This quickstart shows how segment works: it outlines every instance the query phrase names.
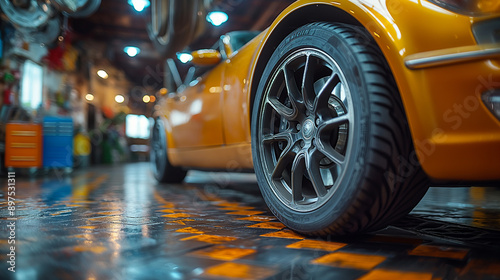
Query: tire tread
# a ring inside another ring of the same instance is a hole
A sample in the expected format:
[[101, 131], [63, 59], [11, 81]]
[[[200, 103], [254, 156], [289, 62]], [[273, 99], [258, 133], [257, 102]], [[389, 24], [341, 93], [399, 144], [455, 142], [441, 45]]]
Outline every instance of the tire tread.
[[[376, 90], [371, 91], [370, 108], [385, 112], [378, 116], [379, 120], [372, 120], [370, 130], [375, 140], [385, 142], [384, 148], [373, 146], [374, 141], [370, 141], [368, 150], [372, 157], [383, 158], [388, 166], [381, 166], [382, 161], [368, 162], [369, 170], [383, 174], [391, 172], [397, 176], [401, 176], [399, 169], [399, 158], [393, 155], [400, 155], [406, 159], [414, 152], [413, 145], [402, 102], [395, 82], [389, 67], [381, 51], [366, 30], [346, 24], [318, 23], [310, 23], [309, 27], [319, 26], [330, 29], [344, 38], [350, 45], [362, 64], [365, 75], [367, 86]], [[340, 235], [380, 229], [393, 222], [405, 215], [418, 203], [427, 190], [428, 184], [428, 178], [419, 166], [415, 166], [415, 171], [398, 184], [391, 188], [386, 179], [383, 184], [365, 172], [362, 186], [350, 208], [339, 221], [320, 231], [305, 234], [322, 235]], [[359, 41], [364, 37], [369, 43]]]

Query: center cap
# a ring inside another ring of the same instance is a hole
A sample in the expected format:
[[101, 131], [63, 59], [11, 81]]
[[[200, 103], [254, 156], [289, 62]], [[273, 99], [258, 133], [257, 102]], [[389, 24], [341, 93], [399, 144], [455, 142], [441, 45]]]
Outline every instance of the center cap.
[[305, 139], [309, 139], [313, 136], [314, 128], [314, 123], [312, 120], [308, 119], [307, 119], [303, 124], [302, 134]]

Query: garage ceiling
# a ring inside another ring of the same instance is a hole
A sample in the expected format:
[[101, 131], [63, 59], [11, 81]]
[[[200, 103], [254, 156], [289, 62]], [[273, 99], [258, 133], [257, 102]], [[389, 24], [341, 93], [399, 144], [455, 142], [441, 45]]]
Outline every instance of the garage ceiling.
[[[71, 19], [70, 24], [78, 39], [93, 40], [106, 43], [108, 47], [107, 56], [117, 68], [123, 69], [130, 80], [138, 85], [143, 85], [145, 76], [151, 75], [151, 71], [157, 73], [162, 72], [165, 58], [160, 55], [154, 48], [148, 36], [146, 27], [150, 20], [151, 9], [147, 8], [141, 12], [137, 12], [124, 0], [103, 0], [97, 12], [87, 18]], [[264, 30], [283, 9], [293, 2], [292, 0], [222, 0], [212, 9], [226, 12], [229, 16], [229, 21], [218, 27], [208, 24], [206, 30], [200, 37], [190, 44], [189, 49], [207, 48], [214, 44], [221, 35], [234, 30]], [[123, 48], [128, 45], [137, 46], [141, 48], [140, 54], [133, 58], [129, 57], [123, 52]]]

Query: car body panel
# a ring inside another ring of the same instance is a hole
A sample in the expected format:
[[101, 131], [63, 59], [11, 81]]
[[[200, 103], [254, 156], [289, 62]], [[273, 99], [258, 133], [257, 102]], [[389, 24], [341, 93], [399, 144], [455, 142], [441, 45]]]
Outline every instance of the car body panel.
[[[168, 153], [170, 161], [175, 165], [194, 167], [207, 169], [246, 170], [253, 168], [251, 153], [249, 120], [250, 110], [248, 101], [248, 77], [251, 72], [249, 65], [255, 57], [257, 47], [264, 35], [260, 34], [250, 42], [237, 51], [232, 49], [227, 42], [224, 46], [225, 51], [229, 56], [215, 67], [208, 75], [215, 78], [213, 86], [217, 78], [222, 82], [218, 88], [209, 88], [201, 82], [189, 88], [184, 92], [173, 94], [162, 107], [166, 113], [163, 120], [168, 123], [167, 134], [170, 140]], [[212, 116], [222, 116], [221, 122], [217, 121], [211, 121], [206, 117], [197, 119], [192, 117], [189, 108], [193, 105], [188, 100], [188, 95], [192, 94], [193, 90], [201, 91], [198, 96], [204, 96], [204, 99], [191, 98], [202, 104], [211, 98], [212, 103], [205, 106], [206, 112], [199, 112], [203, 115], [210, 111]], [[186, 117], [184, 127], [172, 123], [172, 114], [191, 116], [190, 118]], [[205, 130], [204, 135], [197, 139], [189, 139], [186, 143], [181, 143], [188, 137], [195, 137], [201, 130]], [[220, 106], [216, 105], [215, 92], [220, 96]], [[177, 100], [184, 99], [184, 95], [188, 104], [180, 104]], [[204, 136], [211, 137], [216, 137], [216, 141], [212, 139], [203, 139]], [[194, 124], [187, 124], [193, 120]], [[198, 133], [190, 133], [196, 130]], [[211, 131], [210, 135], [205, 131]], [[222, 131], [218, 126], [221, 124]]]
[[228, 172], [237, 172], [251, 170], [253, 169], [253, 165], [251, 149], [251, 145], [247, 142], [242, 144], [237, 144], [201, 149], [173, 149], [168, 151], [169, 160], [174, 164], [182, 164], [181, 166], [188, 168], [202, 169], [207, 170], [222, 170]]
[[[456, 180], [475, 181], [500, 179], [500, 123], [483, 104], [480, 98], [480, 92], [490, 88], [500, 88], [500, 65], [498, 61], [488, 59], [425, 69], [411, 70], [405, 66], [404, 59], [409, 55], [430, 51], [477, 45], [470, 26], [476, 22], [499, 16], [475, 18], [450, 12], [426, 1], [383, 1], [305, 1], [299, 0], [283, 11], [270, 27], [259, 50], [259, 55], [251, 68], [260, 70], [259, 63], [266, 60], [265, 49], [275, 45], [272, 38], [276, 33], [285, 33], [286, 26], [300, 21], [301, 17], [308, 17], [308, 21], [314, 21], [314, 16], [329, 6], [349, 14], [360, 24], [370, 32], [382, 51], [391, 68], [400, 91], [405, 108], [418, 158], [422, 167], [429, 176], [437, 180]], [[257, 72], [251, 78], [252, 94], [255, 91], [260, 77]], [[416, 158], [411, 162], [402, 162], [410, 169], [420, 164]], [[307, 11], [308, 15], [298, 16]], [[318, 21], [324, 20], [320, 14]], [[336, 21], [332, 15], [331, 22]]]
[[[250, 117], [253, 100], [263, 69], [274, 50], [284, 37], [299, 26], [316, 21], [341, 22], [360, 25], [369, 31], [382, 51], [392, 71], [402, 98], [417, 154], [412, 161], [400, 163], [411, 170], [420, 164], [429, 176], [437, 180], [468, 181], [500, 180], [500, 123], [481, 101], [481, 93], [492, 88], [500, 88], [500, 64], [498, 60], [486, 58], [418, 69], [410, 69], [405, 64], [405, 58], [432, 51], [453, 50], [462, 47], [477, 46], [471, 27], [474, 23], [500, 16], [472, 17], [453, 13], [424, 0], [378, 0], [374, 1], [362, 0], [317, 1], [299, 0], [291, 5], [280, 14], [268, 29], [240, 50], [234, 53], [214, 69], [220, 80], [219, 103], [214, 95], [207, 99], [195, 99], [204, 102], [202, 108], [211, 108], [200, 113], [198, 121], [193, 113], [185, 120], [193, 124], [184, 123], [184, 127], [173, 125], [168, 138], [173, 144], [169, 154], [174, 164], [208, 168], [227, 168], [229, 162], [222, 159], [235, 157], [239, 165], [243, 160], [234, 151], [236, 146], [247, 147], [250, 141]], [[177, 108], [171, 107], [167, 110], [185, 111], [188, 107], [183, 105]], [[190, 147], [207, 150], [197, 156]], [[201, 95], [205, 95], [210, 87], [206, 86]], [[216, 86], [215, 73], [213, 77], [212, 86]], [[249, 168], [248, 161], [243, 165]]]
[[223, 75], [225, 64], [220, 64], [203, 76], [190, 83], [193, 85], [180, 92], [174, 93], [167, 98], [164, 107], [164, 116], [168, 123], [169, 130], [166, 131], [171, 135], [167, 138], [171, 141], [168, 147], [173, 149], [192, 148], [197, 148], [211, 146], [219, 146], [224, 144], [223, 137], [221, 102], [222, 94], [222, 82], [220, 77]]
[[[249, 120], [251, 103], [247, 102], [249, 95], [249, 81], [248, 77], [251, 72], [249, 66], [255, 57], [255, 51], [260, 42], [264, 34], [261, 34], [237, 52], [231, 54], [229, 58], [224, 62], [226, 65], [226, 74], [224, 78], [223, 95], [223, 108], [225, 139], [225, 144], [250, 143], [250, 124]], [[247, 69], [243, 68], [247, 65]]]

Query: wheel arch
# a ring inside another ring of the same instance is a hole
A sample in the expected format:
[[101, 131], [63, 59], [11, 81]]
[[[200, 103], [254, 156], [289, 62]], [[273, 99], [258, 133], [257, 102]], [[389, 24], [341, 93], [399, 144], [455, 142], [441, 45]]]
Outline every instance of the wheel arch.
[[[404, 42], [398, 39], [401, 37], [400, 30], [390, 17], [390, 7], [367, 7], [358, 2], [343, 0], [337, 2], [319, 1], [312, 3], [306, 0], [300, 0], [291, 5], [280, 14], [268, 29], [257, 52], [249, 78], [249, 101], [250, 107], [249, 122], [252, 118], [254, 102], [257, 90], [264, 68], [272, 55], [277, 45], [289, 34], [299, 27], [312, 22], [344, 23], [361, 27], [368, 31], [383, 53], [393, 75], [404, 103], [404, 97], [402, 93], [408, 91], [409, 87], [406, 81], [405, 66], [404, 68], [403, 59], [397, 51]], [[405, 106], [405, 113], [408, 120], [411, 116], [407, 111], [407, 106]]]
[[308, 5], [294, 10], [282, 17], [280, 16], [273, 24], [274, 28], [268, 32], [261, 47], [255, 64], [253, 68], [253, 74], [251, 78], [250, 95], [250, 120], [253, 108], [257, 88], [267, 63], [272, 55], [277, 45], [289, 34], [301, 26], [306, 24], [319, 21], [332, 22], [332, 18], [335, 18], [335, 22], [347, 23], [359, 26], [362, 26], [360, 22], [341, 9], [331, 5], [324, 4], [320, 5]]

